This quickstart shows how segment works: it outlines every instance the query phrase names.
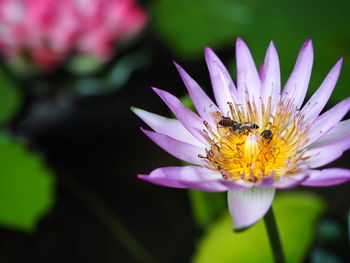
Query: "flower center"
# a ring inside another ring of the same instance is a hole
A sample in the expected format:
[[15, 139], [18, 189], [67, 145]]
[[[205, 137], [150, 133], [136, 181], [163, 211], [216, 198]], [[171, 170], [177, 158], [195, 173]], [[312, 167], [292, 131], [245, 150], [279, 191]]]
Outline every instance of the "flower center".
[[260, 182], [266, 177], [271, 177], [276, 179], [282, 176], [297, 172], [300, 164], [308, 158], [303, 157], [307, 140], [307, 135], [310, 127], [303, 123], [304, 116], [300, 114], [300, 110], [295, 107], [291, 101], [280, 101], [274, 109], [272, 109], [270, 97], [266, 106], [261, 101], [261, 110], [259, 114], [255, 103], [247, 102], [247, 107], [243, 109], [242, 105], [228, 103], [230, 108], [230, 116], [225, 116], [218, 112], [212, 112], [213, 116], [217, 124], [216, 130], [212, 130], [206, 121], [204, 123], [207, 129], [204, 130], [206, 139], [210, 145], [210, 149], [206, 149], [206, 156], [198, 156], [204, 159], [207, 163], [206, 167], [212, 170], [220, 171], [222, 175], [225, 179], [233, 181], [242, 180], [255, 183]]

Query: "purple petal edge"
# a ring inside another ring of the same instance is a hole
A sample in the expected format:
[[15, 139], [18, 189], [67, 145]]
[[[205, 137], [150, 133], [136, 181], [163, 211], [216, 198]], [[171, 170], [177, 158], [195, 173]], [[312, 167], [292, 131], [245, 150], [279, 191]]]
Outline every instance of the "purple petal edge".
[[302, 46], [300, 50], [293, 70], [282, 92], [282, 96], [286, 99], [293, 99], [295, 107], [299, 107], [303, 103], [308, 87], [309, 82], [311, 74], [313, 62], [313, 52], [312, 41], [311, 39], [307, 39]]
[[223, 180], [219, 172], [212, 171], [206, 168], [197, 166], [184, 166], [182, 167], [165, 167], [156, 169], [148, 175], [138, 175], [139, 178], [159, 185], [177, 188], [189, 188], [209, 192], [220, 192], [227, 191], [233, 189], [241, 190], [242, 189], [246, 189], [250, 186], [241, 185]]
[[339, 184], [346, 182], [350, 180], [350, 170], [341, 168], [328, 168], [330, 169], [316, 170], [312, 170], [311, 169], [309, 178], [302, 183], [302, 185], [307, 186], [313, 186], [318, 187], [327, 186], [331, 186]]
[[161, 148], [170, 154], [179, 159], [193, 164], [201, 165], [203, 164], [202, 160], [198, 156], [198, 154], [205, 155], [205, 150], [195, 145], [179, 141], [169, 136], [155, 132], [140, 128], [142, 132], [156, 144]]

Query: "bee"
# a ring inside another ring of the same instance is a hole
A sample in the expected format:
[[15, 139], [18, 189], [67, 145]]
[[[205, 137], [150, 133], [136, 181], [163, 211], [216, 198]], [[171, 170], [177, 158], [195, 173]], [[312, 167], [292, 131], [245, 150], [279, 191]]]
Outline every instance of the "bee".
[[256, 124], [251, 122], [243, 122], [245, 123], [240, 123], [239, 125], [239, 123], [232, 126], [232, 130], [234, 131], [238, 130], [240, 132], [246, 131], [250, 131], [252, 129], [257, 129], [260, 127]]
[[224, 127], [231, 127], [237, 124], [237, 122], [233, 120], [228, 117], [223, 116], [221, 120], [217, 123], [220, 125]]
[[271, 141], [273, 135], [271, 131], [272, 130], [265, 130], [259, 135], [262, 137], [270, 141]]

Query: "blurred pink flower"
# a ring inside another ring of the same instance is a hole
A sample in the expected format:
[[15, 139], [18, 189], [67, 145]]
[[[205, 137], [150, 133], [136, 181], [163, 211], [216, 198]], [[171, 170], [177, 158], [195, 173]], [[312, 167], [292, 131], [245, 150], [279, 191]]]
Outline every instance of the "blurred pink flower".
[[309, 100], [305, 101], [313, 63], [313, 49], [311, 40], [307, 40], [302, 47], [293, 70], [285, 86], [281, 90], [280, 71], [278, 55], [273, 43], [268, 48], [264, 62], [258, 73], [249, 50], [243, 40], [237, 39], [236, 46], [237, 87], [224, 65], [210, 48], [205, 48], [205, 56], [212, 84], [215, 102], [205, 94], [201, 88], [179, 65], [175, 64], [182, 78], [196, 109], [197, 114], [185, 107], [176, 97], [165, 91], [154, 88], [154, 90], [167, 105], [178, 119], [171, 119], [139, 109], [133, 108], [134, 112], [155, 131], [141, 130], [159, 146], [172, 155], [194, 165], [181, 167], [169, 167], [159, 168], [146, 175], [138, 175], [141, 179], [160, 185], [177, 188], [189, 188], [212, 192], [227, 191], [229, 208], [236, 229], [248, 227], [256, 222], [265, 215], [272, 203], [276, 189], [292, 188], [299, 185], [320, 187], [336, 185], [350, 180], [350, 169], [330, 168], [318, 170], [338, 158], [350, 147], [350, 119], [341, 121], [350, 108], [350, 96], [323, 113], [322, 112], [333, 91], [341, 70], [342, 58], [337, 62], [318, 89]]
[[1, 52], [7, 59], [12, 60], [18, 58], [28, 57], [40, 67], [51, 67], [63, 60], [72, 52], [76, 52], [95, 56], [104, 60], [108, 59], [112, 53], [113, 46], [116, 42], [130, 37], [141, 29], [145, 24], [147, 20], [147, 13], [135, 4], [133, 0], [0, 0], [0, 44]]

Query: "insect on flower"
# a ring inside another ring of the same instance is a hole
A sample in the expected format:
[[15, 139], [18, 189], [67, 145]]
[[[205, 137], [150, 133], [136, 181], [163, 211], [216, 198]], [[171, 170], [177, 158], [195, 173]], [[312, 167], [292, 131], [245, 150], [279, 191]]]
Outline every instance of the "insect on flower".
[[261, 137], [262, 137], [270, 141], [271, 140], [273, 135], [271, 131], [272, 130], [265, 130], [261, 133]]
[[224, 127], [231, 127], [237, 124], [237, 122], [228, 117], [223, 116], [221, 120], [217, 123], [220, 125]]
[[[341, 58], [330, 71], [318, 89], [303, 106], [310, 78], [313, 61], [313, 49], [311, 40], [307, 40], [301, 47], [293, 72], [281, 91], [279, 59], [273, 43], [269, 45], [264, 62], [259, 73], [248, 48], [239, 37], [236, 42], [237, 76], [237, 87], [233, 82], [231, 77], [223, 64], [209, 47], [204, 50], [216, 104], [205, 93], [201, 88], [179, 65], [175, 64], [184, 82], [198, 114], [184, 107], [180, 100], [166, 91], [153, 88], [178, 119], [170, 119], [139, 109], [132, 110], [155, 131], [141, 129], [149, 138], [166, 151], [181, 160], [194, 164], [193, 166], [159, 168], [146, 175], [139, 175], [139, 178], [160, 185], [178, 188], [189, 188], [212, 192], [227, 191], [229, 209], [236, 229], [247, 227], [255, 223], [264, 216], [271, 205], [276, 189], [291, 188], [299, 185], [310, 186], [331, 186], [350, 180], [350, 170], [341, 168], [317, 169], [340, 157], [342, 153], [350, 148], [350, 120], [341, 121], [350, 108], [350, 98], [345, 99], [323, 113], [321, 113], [331, 95], [339, 76], [342, 63]], [[232, 132], [232, 129], [222, 129], [217, 123], [227, 118], [238, 121], [236, 128], [246, 132]]]
[[238, 124], [232, 126], [232, 130], [234, 131], [238, 130], [239, 132], [248, 131], [248, 132], [253, 129], [259, 129], [259, 126], [254, 123], [250, 122], [246, 122]]

